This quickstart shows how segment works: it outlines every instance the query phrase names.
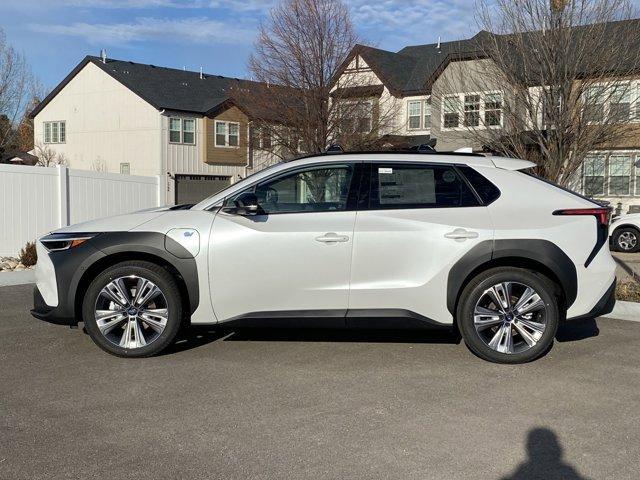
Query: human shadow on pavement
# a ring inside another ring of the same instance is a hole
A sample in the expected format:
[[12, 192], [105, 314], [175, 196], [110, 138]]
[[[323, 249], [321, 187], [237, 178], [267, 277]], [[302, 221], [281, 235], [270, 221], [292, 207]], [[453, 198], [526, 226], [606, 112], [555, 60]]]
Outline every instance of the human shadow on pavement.
[[566, 462], [563, 458], [563, 449], [557, 436], [553, 431], [547, 428], [535, 428], [529, 432], [526, 445], [528, 458], [515, 469], [514, 473], [500, 480], [588, 480], [587, 478], [579, 474], [576, 468]]
[[585, 318], [587, 319], [571, 320], [561, 323], [556, 334], [556, 340], [559, 342], [570, 342], [582, 340], [589, 338], [599, 336], [599, 329], [596, 320], [593, 318]]

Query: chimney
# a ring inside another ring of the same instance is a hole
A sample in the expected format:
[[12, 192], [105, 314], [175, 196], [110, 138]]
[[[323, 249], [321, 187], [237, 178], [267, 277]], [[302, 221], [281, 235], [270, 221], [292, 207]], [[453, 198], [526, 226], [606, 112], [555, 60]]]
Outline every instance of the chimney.
[[101, 49], [100, 51], [100, 55], [102, 63], [105, 64], [106, 62], [107, 54], [106, 49]]

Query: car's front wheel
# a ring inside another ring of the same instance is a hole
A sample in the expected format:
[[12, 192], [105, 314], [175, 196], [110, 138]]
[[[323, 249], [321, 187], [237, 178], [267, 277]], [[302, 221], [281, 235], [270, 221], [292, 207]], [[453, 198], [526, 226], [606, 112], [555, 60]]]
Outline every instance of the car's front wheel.
[[146, 357], [159, 353], [174, 340], [180, 328], [182, 313], [182, 307], [179, 288], [171, 274], [161, 267], [153, 263], [141, 261], [131, 261], [120, 263], [108, 268], [97, 276], [88, 287], [83, 303], [83, 318], [87, 332], [95, 343], [104, 350], [117, 356], [128, 357]]
[[552, 343], [558, 327], [560, 315], [553, 284], [545, 277], [529, 270], [509, 267], [502, 267], [489, 270], [480, 274], [467, 285], [460, 298], [457, 318], [460, 331], [468, 347], [477, 355], [486, 360], [499, 363], [522, 363], [534, 360], [547, 351]]
[[640, 232], [634, 228], [628, 227], [620, 228], [615, 231], [613, 237], [613, 242], [614, 246], [617, 251], [631, 253], [638, 252], [640, 249]]

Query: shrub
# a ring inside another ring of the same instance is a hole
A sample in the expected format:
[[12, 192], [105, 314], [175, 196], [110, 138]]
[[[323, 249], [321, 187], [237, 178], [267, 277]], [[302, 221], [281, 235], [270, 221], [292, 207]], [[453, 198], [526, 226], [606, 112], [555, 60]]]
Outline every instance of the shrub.
[[37, 255], [35, 242], [28, 242], [22, 249], [20, 253], [19, 260], [26, 267], [34, 266], [37, 262]]
[[637, 281], [633, 280], [626, 280], [618, 283], [616, 287], [616, 298], [619, 300], [635, 302], [640, 302], [640, 285]]

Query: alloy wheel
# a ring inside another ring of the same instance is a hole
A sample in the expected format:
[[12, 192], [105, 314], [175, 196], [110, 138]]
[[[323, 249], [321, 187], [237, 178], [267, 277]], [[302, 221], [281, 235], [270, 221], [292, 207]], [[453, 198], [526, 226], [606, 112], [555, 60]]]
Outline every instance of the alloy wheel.
[[488, 347], [497, 352], [507, 354], [512, 354], [524, 352], [535, 346], [544, 334], [547, 324], [547, 307], [539, 294], [531, 287], [522, 283], [514, 282], [502, 282], [485, 290], [477, 302], [474, 309], [474, 324], [477, 334]]
[[634, 233], [629, 231], [625, 231], [618, 236], [618, 245], [621, 249], [626, 251], [631, 250], [637, 245], [637, 237]]
[[131, 349], [143, 347], [152, 343], [161, 335], [167, 324], [169, 314], [167, 300], [160, 288], [148, 279], [134, 275], [113, 279], [100, 292], [97, 298], [94, 311], [95, 319], [98, 328], [102, 335], [112, 343], [126, 349]]

